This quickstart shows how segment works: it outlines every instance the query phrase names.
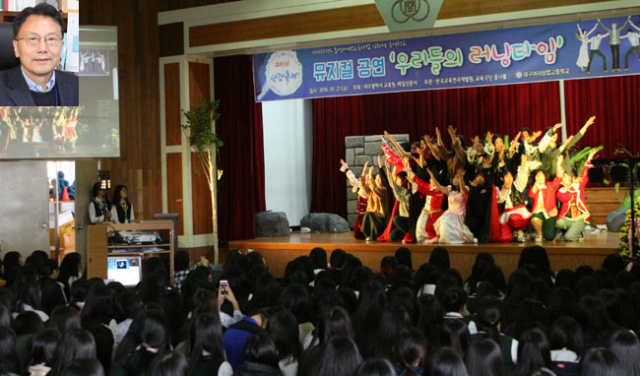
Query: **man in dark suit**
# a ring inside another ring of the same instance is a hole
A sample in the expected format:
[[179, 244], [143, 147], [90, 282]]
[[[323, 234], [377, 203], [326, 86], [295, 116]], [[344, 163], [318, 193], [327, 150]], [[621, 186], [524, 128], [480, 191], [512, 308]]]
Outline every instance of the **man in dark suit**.
[[74, 75], [55, 70], [60, 63], [60, 58], [63, 45], [64, 24], [59, 11], [52, 6], [42, 2], [35, 7], [25, 8], [15, 19], [13, 23], [14, 39], [13, 44], [15, 56], [20, 59], [20, 66], [0, 72], [0, 106], [79, 106], [79, 79]]

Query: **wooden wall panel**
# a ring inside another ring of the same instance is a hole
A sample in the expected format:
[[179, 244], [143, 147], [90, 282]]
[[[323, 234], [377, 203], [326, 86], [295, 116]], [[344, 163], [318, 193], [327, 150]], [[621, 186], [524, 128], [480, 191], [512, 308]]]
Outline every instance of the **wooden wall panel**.
[[384, 22], [375, 4], [342, 8], [295, 14], [278, 16], [216, 24], [191, 27], [189, 34], [189, 45], [193, 47], [262, 39], [319, 33], [326, 32], [384, 26]]
[[184, 235], [184, 223], [183, 190], [182, 158], [182, 153], [167, 153], [167, 189], [168, 211], [170, 213], [177, 213], [180, 215], [178, 221], [178, 235]]
[[189, 62], [189, 88], [190, 108], [193, 109], [198, 106], [202, 99], [210, 97], [211, 89], [210, 65], [202, 63]]
[[164, 25], [159, 25], [159, 38], [160, 42], [159, 47], [159, 56], [162, 57], [182, 55], [184, 54], [184, 24], [181, 22], [177, 23]]
[[164, 65], [164, 76], [165, 88], [164, 92], [165, 98], [166, 139], [167, 146], [171, 146], [180, 145], [182, 132], [181, 124], [180, 87], [180, 76], [179, 63], [173, 63]]
[[205, 174], [199, 158], [198, 153], [191, 153], [191, 161], [192, 169], [191, 173], [192, 183], [192, 196], [193, 218], [193, 231], [194, 235], [213, 233], [212, 226], [212, 216], [210, 192]]

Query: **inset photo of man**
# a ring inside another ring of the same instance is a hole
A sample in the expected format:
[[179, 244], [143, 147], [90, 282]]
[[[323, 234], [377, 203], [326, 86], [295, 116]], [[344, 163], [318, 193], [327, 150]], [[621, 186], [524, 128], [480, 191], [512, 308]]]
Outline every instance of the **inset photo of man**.
[[79, 80], [76, 75], [58, 70], [64, 55], [65, 45], [65, 23], [59, 10], [46, 3], [41, 3], [33, 7], [28, 7], [22, 10], [13, 21], [13, 52], [19, 61], [16, 66], [0, 72], [0, 106], [79, 106]]

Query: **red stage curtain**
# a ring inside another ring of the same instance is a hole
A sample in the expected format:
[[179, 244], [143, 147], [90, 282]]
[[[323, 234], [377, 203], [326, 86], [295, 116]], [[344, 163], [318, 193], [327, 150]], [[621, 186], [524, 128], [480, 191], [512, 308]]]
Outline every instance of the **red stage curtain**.
[[220, 100], [220, 117], [216, 124], [216, 131], [224, 142], [224, 146], [220, 150], [219, 168], [225, 171], [222, 179], [218, 181], [218, 193], [219, 235], [221, 243], [231, 240], [255, 238], [254, 213], [265, 210], [265, 187], [262, 107], [260, 103], [256, 103], [254, 98], [251, 56], [239, 56], [223, 57], [214, 59], [215, 97]]
[[313, 155], [312, 212], [329, 212], [346, 216], [346, 185], [344, 176], [339, 170], [339, 159], [345, 156], [345, 136], [382, 134], [384, 129], [392, 133], [408, 133], [413, 141], [425, 134], [435, 135], [435, 126], [443, 129], [450, 124], [455, 126], [467, 139], [490, 130], [495, 133], [507, 134], [513, 137], [524, 126], [539, 130], [560, 121], [560, 87], [558, 82], [541, 83], [413, 92], [319, 99], [313, 100], [313, 122], [314, 130]]
[[592, 126], [576, 147], [604, 145], [604, 149], [598, 156], [603, 157], [615, 157], [614, 152], [616, 148], [623, 147], [634, 153], [640, 150], [640, 75], [565, 81], [565, 106], [568, 131], [568, 135], [575, 134], [589, 117], [593, 115], [597, 116], [596, 123]]

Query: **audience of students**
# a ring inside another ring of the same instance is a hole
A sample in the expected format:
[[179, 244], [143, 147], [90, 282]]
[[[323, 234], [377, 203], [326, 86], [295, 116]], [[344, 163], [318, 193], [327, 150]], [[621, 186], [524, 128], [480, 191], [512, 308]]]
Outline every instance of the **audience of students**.
[[[121, 375], [315, 376], [334, 375], [518, 376], [541, 375], [572, 376], [640, 375], [640, 343], [637, 334], [640, 311], [640, 272], [634, 264], [627, 269], [619, 256], [609, 256], [600, 270], [584, 266], [555, 273], [542, 246], [524, 248], [518, 267], [505, 282], [502, 271], [489, 254], [479, 253], [471, 275], [465, 283], [443, 247], [435, 248], [428, 263], [413, 269], [411, 253], [406, 247], [381, 262], [383, 273], [375, 273], [345, 251], [334, 251], [329, 258], [332, 268], [327, 266], [327, 252], [319, 248], [289, 263], [284, 279], [275, 279], [257, 252], [248, 256], [234, 251], [228, 255], [221, 278], [227, 281], [222, 287], [206, 266], [192, 267], [182, 280], [180, 292], [171, 286], [166, 266], [159, 257], [144, 261], [142, 282], [134, 289], [127, 290], [120, 283], [86, 278], [78, 255], [70, 254], [63, 262], [66, 272], [57, 274], [57, 267], [36, 251], [23, 264], [20, 255], [10, 251], [5, 255], [3, 275], [6, 285], [0, 288], [0, 376]], [[58, 305], [43, 306], [45, 285], [63, 298]]]

